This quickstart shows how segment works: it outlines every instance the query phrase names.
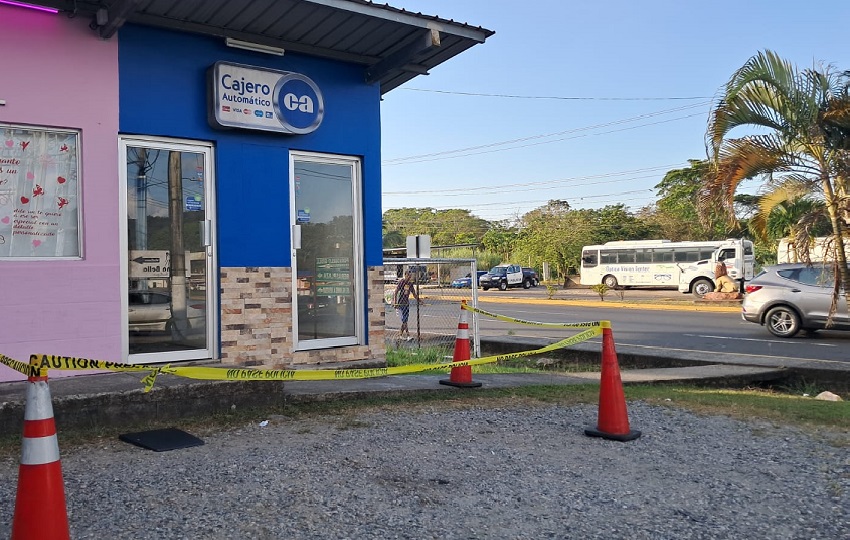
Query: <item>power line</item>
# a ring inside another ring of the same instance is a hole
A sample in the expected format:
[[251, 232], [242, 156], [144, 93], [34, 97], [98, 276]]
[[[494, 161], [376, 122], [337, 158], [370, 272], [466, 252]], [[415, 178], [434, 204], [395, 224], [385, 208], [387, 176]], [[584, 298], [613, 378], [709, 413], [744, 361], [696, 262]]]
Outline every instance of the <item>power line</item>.
[[[446, 156], [513, 144], [589, 131], [612, 126], [625, 124], [676, 112], [680, 112], [709, 104], [710, 102], [701, 103], [688, 105], [644, 114], [632, 117], [594, 125], [581, 127], [563, 131], [545, 134], [539, 134], [521, 138], [450, 150], [383, 160], [382, 165], [393, 165], [411, 163], [416, 163], [424, 161], [432, 161], [432, 159], [425, 159], [441, 156]], [[543, 143], [556, 142], [565, 139], [558, 139], [554, 141], [547, 141]], [[689, 115], [678, 119], [690, 118], [695, 115]], [[637, 126], [643, 127], [653, 123]], [[476, 154], [463, 154], [467, 156]]]
[[551, 140], [503, 148], [499, 148], [477, 152], [471, 152], [463, 154], [423, 159], [401, 163], [396, 163], [390, 164], [387, 166], [396, 165], [402, 165], [457, 158], [484, 154], [529, 147], [585, 137], [591, 134], [595, 136], [620, 132], [645, 127], [669, 123], [675, 121], [696, 117], [701, 115], [701, 113], [695, 113], [686, 116], [644, 124], [596, 133], [591, 133], [578, 135]]
[[[381, 196], [403, 196], [434, 193], [449, 196], [458, 196], [448, 194], [460, 193], [460, 195], [475, 195], [498, 194], [507, 192], [546, 189], [551, 189], [564, 186], [559, 185], [570, 183], [572, 187], [624, 181], [628, 180], [648, 178], [655, 175], [635, 177], [631, 176], [625, 179], [604, 181], [617, 176], [631, 175], [635, 173], [649, 172], [662, 170], [666, 171], [685, 164], [672, 164], [674, 165], [657, 166], [646, 168], [570, 178], [533, 182], [498, 184], [498, 191], [493, 191], [482, 193], [469, 193], [472, 192], [495, 189], [492, 182], [488, 186], [468, 187], [461, 188], [405, 191], [383, 191]], [[577, 184], [571, 184], [575, 181], [601, 179], [596, 182], [589, 182]], [[520, 190], [506, 190], [501, 188], [511, 188], [512, 187], [531, 188]], [[552, 187], [534, 187], [547, 185]]]
[[684, 100], [711, 99], [711, 96], [683, 96], [661, 97], [609, 97], [587, 96], [583, 97], [575, 96], [544, 96], [501, 94], [467, 92], [439, 90], [416, 88], [402, 88], [403, 90], [466, 96], [520, 99], [543, 100], [597, 101], [661, 101]]

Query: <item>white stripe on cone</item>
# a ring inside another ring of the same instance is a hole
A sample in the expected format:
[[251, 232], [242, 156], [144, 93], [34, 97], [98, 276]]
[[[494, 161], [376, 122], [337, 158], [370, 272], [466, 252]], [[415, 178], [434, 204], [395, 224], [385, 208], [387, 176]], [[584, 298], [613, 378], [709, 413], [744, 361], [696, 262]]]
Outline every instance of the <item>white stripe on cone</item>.
[[51, 436], [32, 438], [24, 438], [22, 442], [22, 452], [21, 465], [43, 465], [55, 462], [60, 460], [58, 442], [57, 436], [55, 434]]

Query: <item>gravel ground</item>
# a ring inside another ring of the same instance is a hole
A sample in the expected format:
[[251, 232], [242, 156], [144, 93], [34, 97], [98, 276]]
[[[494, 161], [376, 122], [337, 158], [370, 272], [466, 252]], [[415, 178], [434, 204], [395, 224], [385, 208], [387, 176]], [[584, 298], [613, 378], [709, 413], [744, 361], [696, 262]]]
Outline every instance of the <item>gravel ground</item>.
[[[62, 460], [72, 538], [157, 539], [285, 538], [289, 539], [494, 538], [519, 539], [561, 538], [700, 539], [850, 539], [850, 450], [829, 433], [808, 434], [762, 422], [741, 422], [723, 417], [702, 417], [671, 408], [629, 403], [631, 427], [644, 432], [640, 440], [624, 443], [586, 437], [582, 429], [596, 421], [596, 407], [547, 405], [486, 408], [428, 405], [402, 411], [370, 410], [347, 415], [292, 419], [275, 416], [265, 428], [256, 423], [230, 431], [204, 434], [205, 446], [157, 454], [116, 440], [64, 450]], [[16, 460], [0, 461], [1, 537], [8, 537], [13, 510], [18, 466]]]

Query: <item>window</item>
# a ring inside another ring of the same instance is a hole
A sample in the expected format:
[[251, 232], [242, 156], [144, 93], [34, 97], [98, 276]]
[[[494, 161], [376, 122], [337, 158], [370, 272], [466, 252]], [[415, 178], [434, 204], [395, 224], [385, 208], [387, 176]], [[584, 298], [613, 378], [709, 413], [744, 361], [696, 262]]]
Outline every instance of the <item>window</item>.
[[834, 277], [833, 272], [829, 269], [821, 267], [805, 267], [801, 268], [782, 270], [777, 272], [781, 277], [807, 285], [822, 287], [831, 287], [834, 282]]
[[626, 263], [635, 263], [635, 254], [634, 250], [616, 250], [617, 262], [621, 264]]
[[687, 248], [676, 248], [674, 251], [674, 258], [675, 262], [695, 262], [699, 260], [699, 248], [693, 247], [694, 248], [689, 247]]
[[582, 254], [582, 267], [587, 268], [591, 268], [597, 266], [598, 262], [597, 251], [585, 250]]
[[657, 263], [664, 262], [668, 262], [672, 263], [674, 260], [674, 254], [672, 249], [666, 249], [662, 250], [656, 249], [653, 255], [653, 262]]
[[0, 137], [0, 258], [49, 258], [72, 259], [81, 257], [80, 228], [79, 149], [79, 132], [73, 131], [0, 124], [3, 133]]
[[729, 249], [724, 249], [720, 251], [718, 258], [721, 260], [734, 259], [735, 257], [735, 249], [733, 248], [727, 248]]

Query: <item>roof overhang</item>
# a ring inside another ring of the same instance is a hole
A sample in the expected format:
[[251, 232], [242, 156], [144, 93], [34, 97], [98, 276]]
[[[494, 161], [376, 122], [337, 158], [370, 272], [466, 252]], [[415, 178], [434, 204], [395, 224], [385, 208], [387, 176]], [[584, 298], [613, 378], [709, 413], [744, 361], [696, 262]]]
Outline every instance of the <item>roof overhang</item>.
[[495, 32], [486, 29], [362, 0], [106, 0], [96, 1], [74, 0], [36, 0], [27, 3], [55, 8], [70, 15], [91, 18], [91, 29], [105, 39], [110, 39], [126, 22], [226, 38], [232, 38], [300, 53], [362, 65], [365, 83], [380, 85], [382, 95], [419, 75], [427, 75], [431, 69], [477, 44], [482, 43]]

